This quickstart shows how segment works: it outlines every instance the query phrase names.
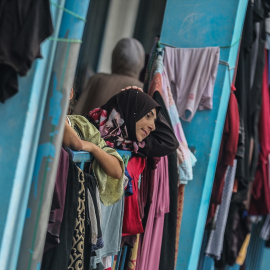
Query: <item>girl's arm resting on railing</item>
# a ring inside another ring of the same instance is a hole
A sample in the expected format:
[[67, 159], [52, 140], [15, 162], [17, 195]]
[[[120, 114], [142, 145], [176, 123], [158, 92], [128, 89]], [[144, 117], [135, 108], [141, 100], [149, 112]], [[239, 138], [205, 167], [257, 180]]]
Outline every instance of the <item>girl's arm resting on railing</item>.
[[119, 179], [121, 178], [122, 174], [122, 168], [119, 160], [115, 157], [107, 153], [96, 145], [91, 142], [81, 140], [78, 136], [74, 129], [66, 122], [65, 124], [65, 128], [63, 140], [63, 145], [70, 148], [75, 151], [86, 151], [91, 153], [95, 158], [102, 168], [106, 174], [114, 178]]
[[111, 155], [107, 153], [99, 147], [96, 145], [90, 142], [86, 141], [82, 141], [83, 146], [81, 150], [91, 152], [106, 174], [116, 179], [120, 179], [122, 175], [122, 169], [120, 161], [114, 156]]

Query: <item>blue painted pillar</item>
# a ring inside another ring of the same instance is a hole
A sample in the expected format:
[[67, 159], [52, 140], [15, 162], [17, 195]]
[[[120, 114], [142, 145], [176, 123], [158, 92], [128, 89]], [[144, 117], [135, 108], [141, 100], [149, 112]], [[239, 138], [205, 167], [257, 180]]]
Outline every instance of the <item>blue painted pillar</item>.
[[260, 270], [269, 269], [269, 265], [265, 268], [261, 268], [262, 263], [263, 253], [265, 242], [261, 237], [260, 239], [260, 233], [263, 225], [263, 221], [258, 222], [260, 223], [254, 224], [252, 226], [251, 236], [247, 252], [246, 261], [245, 263], [246, 267], [245, 269], [250, 270], [256, 269]]
[[21, 269], [39, 269], [41, 263], [47, 228], [58, 163], [62, 141], [65, 119], [69, 102], [70, 91], [72, 87], [82, 37], [85, 23], [85, 19], [89, 4], [89, 0], [83, 0], [79, 1], [71, 0], [66, 0], [59, 33], [57, 40], [53, 40], [57, 45], [53, 66], [50, 75], [49, 87], [42, 124], [34, 170], [26, 217], [18, 263]]
[[[56, 47], [54, 43], [46, 41], [42, 46], [42, 51], [43, 59], [39, 59], [34, 62], [26, 77], [19, 78], [19, 93], [5, 102], [5, 104], [0, 103], [0, 113], [2, 120], [0, 128], [1, 139], [0, 142], [0, 169], [1, 173], [0, 180], [0, 195], [1, 199], [0, 210], [0, 269], [20, 269], [16, 268], [27, 206], [38, 143], [41, 127], [48, 87], [49, 80]], [[62, 14], [62, 10], [52, 8], [51, 11], [54, 28], [53, 36], [57, 38]], [[55, 0], [57, 4], [61, 5], [63, 0]]]
[[[183, 122], [183, 127], [189, 146], [196, 148], [195, 154], [198, 161], [194, 168], [194, 180], [187, 184], [185, 190], [184, 207], [180, 234], [179, 249], [176, 269], [192, 270], [197, 269], [198, 262], [207, 214], [218, 155], [228, 102], [230, 91], [230, 85], [234, 73], [234, 69], [230, 69], [225, 65], [220, 64], [218, 70], [214, 91], [213, 102], [213, 109], [210, 111], [205, 111], [197, 112], [191, 123]], [[247, 4], [247, 0], [207, 0], [203, 1], [199, 0], [168, 0], [165, 12], [160, 42], [166, 44], [176, 47], [192, 48], [199, 47], [217, 46], [221, 48], [220, 60], [227, 62], [231, 68], [235, 66], [236, 60]]]
[[263, 250], [263, 252], [261, 260], [261, 264], [259, 270], [265, 270], [269, 268], [270, 264], [270, 248], [264, 247]]

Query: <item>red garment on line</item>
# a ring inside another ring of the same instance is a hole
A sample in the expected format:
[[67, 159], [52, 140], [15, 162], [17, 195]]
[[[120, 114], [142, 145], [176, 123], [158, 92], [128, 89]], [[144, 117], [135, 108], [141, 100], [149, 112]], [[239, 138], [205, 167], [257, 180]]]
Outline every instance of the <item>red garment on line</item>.
[[122, 234], [123, 236], [130, 235], [135, 235], [139, 233], [143, 233], [144, 232], [140, 216], [138, 202], [138, 182], [140, 174], [142, 173], [145, 167], [145, 158], [137, 157], [133, 157], [129, 160], [127, 168], [128, 172], [132, 178], [132, 181], [133, 195], [129, 196], [125, 198], [124, 215], [123, 221]]
[[211, 203], [217, 204], [221, 203], [222, 194], [225, 178], [225, 176], [228, 165], [232, 166], [237, 152], [238, 147], [239, 129], [240, 122], [239, 117], [239, 112], [237, 100], [235, 96], [234, 92], [231, 92], [228, 107], [224, 128], [223, 133], [218, 160], [214, 182], [213, 186], [211, 199]]

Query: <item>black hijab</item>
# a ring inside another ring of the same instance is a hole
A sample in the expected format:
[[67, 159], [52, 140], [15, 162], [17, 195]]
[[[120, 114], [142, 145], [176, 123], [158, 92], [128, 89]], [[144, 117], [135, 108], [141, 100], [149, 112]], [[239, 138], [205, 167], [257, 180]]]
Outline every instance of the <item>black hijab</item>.
[[143, 92], [136, 89], [132, 89], [125, 90], [114, 96], [104, 105], [101, 107], [108, 112], [111, 112], [114, 107], [118, 112], [119, 112], [125, 123], [127, 129], [128, 137], [131, 141], [137, 141], [136, 134], [136, 122], [142, 118], [153, 109], [156, 108], [157, 110], [157, 115], [160, 107], [158, 103], [147, 94]]
[[[101, 136], [109, 146], [120, 149], [132, 151], [136, 153], [141, 154], [144, 156], [163, 156], [174, 150], [178, 147], [178, 142], [166, 121], [159, 113], [160, 105], [151, 97], [147, 94], [136, 89], [131, 88], [123, 91], [114, 96], [105, 104], [99, 108], [90, 111], [87, 117], [89, 121], [95, 124], [98, 128], [101, 134]], [[136, 122], [138, 121], [154, 108], [156, 109], [157, 116], [156, 125], [156, 129], [150, 133], [148, 137], [139, 143], [136, 137]]]

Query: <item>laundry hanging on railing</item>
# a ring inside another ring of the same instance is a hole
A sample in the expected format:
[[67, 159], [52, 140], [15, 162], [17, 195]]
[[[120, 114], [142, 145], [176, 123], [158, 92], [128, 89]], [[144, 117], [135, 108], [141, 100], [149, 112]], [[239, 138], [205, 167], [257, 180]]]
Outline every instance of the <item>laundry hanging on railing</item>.
[[172, 93], [171, 89], [171, 85], [167, 73], [167, 71], [163, 64], [163, 52], [162, 48], [157, 48], [157, 51], [153, 58], [154, 58], [149, 76], [149, 89], [147, 90], [149, 95], [153, 96], [156, 91], [160, 93], [161, 95], [169, 115], [174, 132], [178, 140], [179, 144], [177, 151], [178, 170], [179, 176], [179, 180], [181, 184], [187, 184], [189, 180], [193, 180], [193, 172], [192, 167], [196, 164], [196, 159], [195, 157], [188, 147], [184, 132], [180, 121], [179, 116]]
[[1, 39], [0, 48], [0, 72], [1, 76], [0, 85], [0, 102], [3, 102], [18, 92], [18, 75], [25, 76], [31, 67], [33, 61], [37, 58], [41, 58], [40, 45], [42, 41], [43, 41], [53, 33], [53, 28], [50, 10], [50, 2], [47, 0], [36, 0], [26, 1], [19, 0], [15, 1], [1, 1], [0, 14], [1, 21], [0, 32]]
[[194, 48], [175, 48], [165, 47], [164, 64], [167, 71], [168, 77], [171, 84], [172, 92], [180, 117], [186, 121], [191, 121], [197, 109], [200, 110], [212, 109], [212, 98], [219, 60], [220, 48], [218, 47]]

